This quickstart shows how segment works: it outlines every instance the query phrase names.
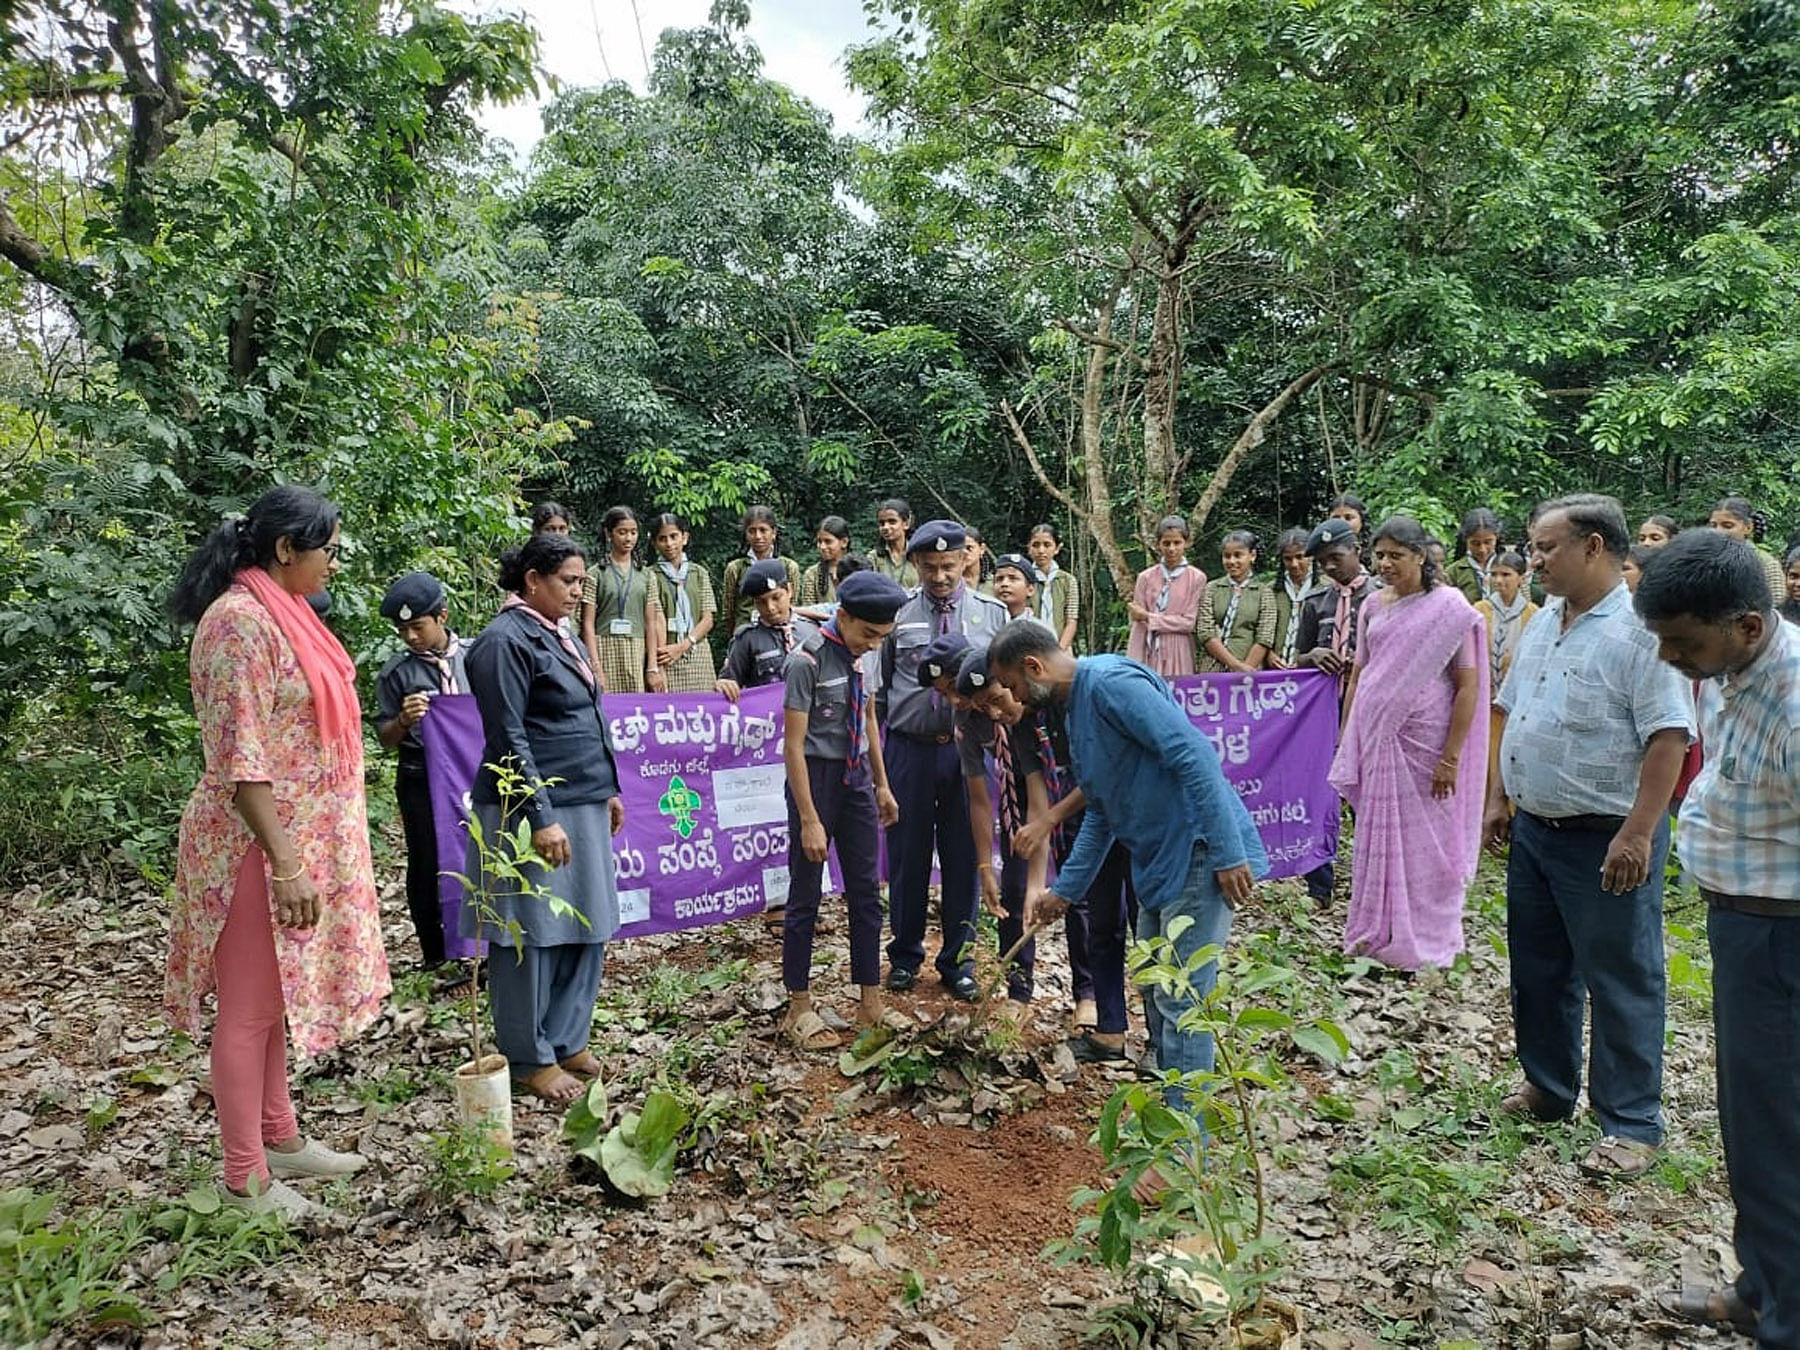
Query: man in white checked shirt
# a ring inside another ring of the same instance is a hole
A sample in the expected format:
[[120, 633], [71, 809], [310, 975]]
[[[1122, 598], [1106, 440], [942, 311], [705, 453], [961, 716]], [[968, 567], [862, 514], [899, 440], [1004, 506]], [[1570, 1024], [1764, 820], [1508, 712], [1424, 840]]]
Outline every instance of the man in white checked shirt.
[[1658, 640], [1662, 659], [1702, 685], [1699, 707], [1705, 762], [1680, 811], [1682, 858], [1708, 902], [1720, 1124], [1737, 1218], [1734, 1237], [1743, 1271], [1733, 1287], [1684, 1294], [1676, 1309], [1693, 1320], [1731, 1324], [1769, 1350], [1800, 1348], [1800, 629], [1779, 620], [1761, 560], [1751, 546], [1719, 531], [1696, 531], [1672, 541], [1648, 565], [1634, 603]]

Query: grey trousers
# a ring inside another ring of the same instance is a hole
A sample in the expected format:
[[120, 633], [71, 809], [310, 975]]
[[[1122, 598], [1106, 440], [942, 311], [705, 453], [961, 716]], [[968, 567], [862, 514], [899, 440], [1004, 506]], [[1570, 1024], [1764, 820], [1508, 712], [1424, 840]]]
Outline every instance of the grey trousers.
[[543, 1067], [566, 1060], [588, 1048], [595, 1003], [603, 971], [605, 946], [604, 942], [516, 948], [491, 946], [486, 963], [497, 1047], [509, 1061], [513, 1075], [521, 1078]]

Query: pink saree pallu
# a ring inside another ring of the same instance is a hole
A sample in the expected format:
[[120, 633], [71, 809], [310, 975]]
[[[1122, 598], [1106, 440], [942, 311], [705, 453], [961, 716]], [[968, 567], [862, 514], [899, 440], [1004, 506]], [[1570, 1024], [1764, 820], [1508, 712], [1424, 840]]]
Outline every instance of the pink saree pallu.
[[[1380, 591], [1366, 605], [1356, 690], [1329, 779], [1355, 810], [1352, 888], [1344, 950], [1402, 969], [1447, 965], [1464, 947], [1461, 911], [1479, 859], [1487, 761], [1489, 690], [1485, 624], [1456, 587], [1443, 585], [1397, 601]], [[1444, 752], [1454, 701], [1453, 672], [1472, 667], [1479, 681], [1476, 711], [1460, 754], [1454, 794], [1441, 800], [1432, 797], [1432, 774]]]

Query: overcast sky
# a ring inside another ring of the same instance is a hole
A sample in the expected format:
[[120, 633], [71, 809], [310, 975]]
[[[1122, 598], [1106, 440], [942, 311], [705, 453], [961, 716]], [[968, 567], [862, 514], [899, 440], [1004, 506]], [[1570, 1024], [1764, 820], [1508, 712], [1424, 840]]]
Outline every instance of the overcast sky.
[[[631, 0], [504, 0], [497, 5], [478, 0], [459, 0], [456, 7], [466, 13], [523, 13], [540, 32], [542, 64], [567, 87], [594, 86], [611, 78], [622, 79], [641, 91], [645, 85], [646, 62], [662, 29], [704, 26], [711, 0], [636, 0], [636, 12], [642, 19], [642, 43]], [[840, 133], [857, 129], [862, 116], [863, 101], [846, 87], [842, 65], [844, 47], [865, 37], [867, 31], [860, 0], [751, 0], [750, 39], [762, 50], [766, 73], [828, 111]], [[541, 133], [540, 103], [485, 109], [480, 120], [490, 132], [511, 142], [522, 161]]]

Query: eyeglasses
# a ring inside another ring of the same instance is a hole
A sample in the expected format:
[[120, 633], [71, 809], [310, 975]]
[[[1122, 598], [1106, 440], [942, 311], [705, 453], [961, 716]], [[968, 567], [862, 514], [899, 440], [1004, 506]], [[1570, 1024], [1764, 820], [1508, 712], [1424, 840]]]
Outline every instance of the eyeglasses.
[[344, 545], [340, 542], [333, 542], [321, 547], [320, 551], [324, 553], [330, 561], [336, 561], [340, 559]]

